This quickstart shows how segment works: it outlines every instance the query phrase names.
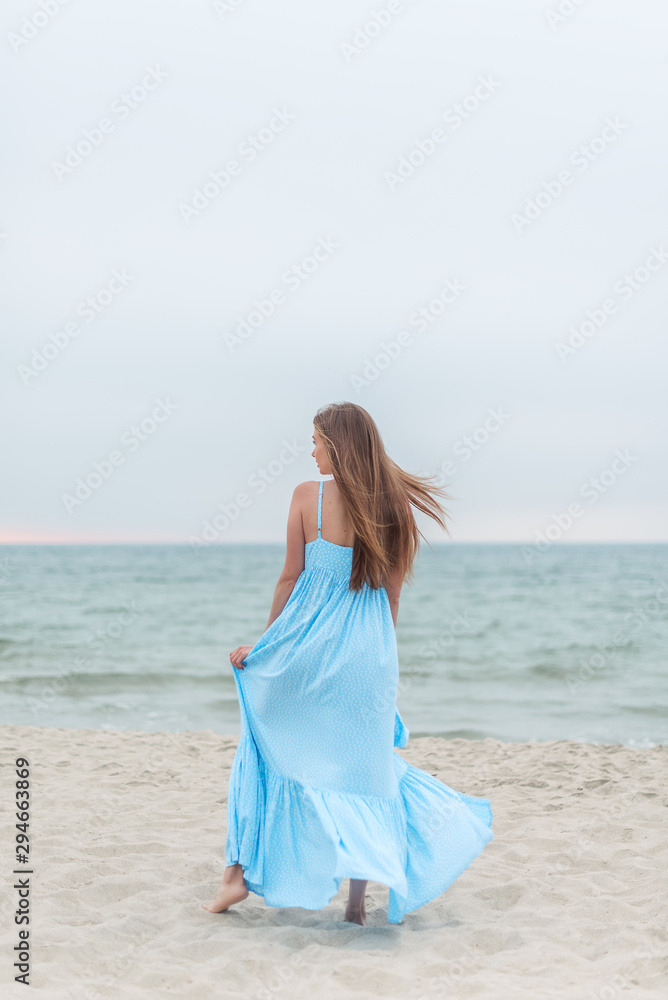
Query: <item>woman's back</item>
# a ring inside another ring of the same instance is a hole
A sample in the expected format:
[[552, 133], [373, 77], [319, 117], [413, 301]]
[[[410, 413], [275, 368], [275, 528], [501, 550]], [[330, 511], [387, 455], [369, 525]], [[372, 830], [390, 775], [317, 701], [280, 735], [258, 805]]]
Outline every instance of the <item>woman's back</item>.
[[[348, 547], [352, 547], [354, 542], [354, 531], [339, 491], [337, 482], [333, 479], [328, 481], [323, 481], [321, 519], [321, 537], [334, 544]], [[318, 515], [318, 497], [320, 484], [317, 480], [308, 483], [310, 489], [305, 492], [305, 502], [301, 512], [306, 544], [318, 537], [317, 519]]]

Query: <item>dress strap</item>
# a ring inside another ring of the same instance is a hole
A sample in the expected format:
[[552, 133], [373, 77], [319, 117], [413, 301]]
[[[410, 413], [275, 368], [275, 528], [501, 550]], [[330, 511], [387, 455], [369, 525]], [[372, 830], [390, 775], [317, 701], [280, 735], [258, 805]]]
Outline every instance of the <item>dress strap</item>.
[[319, 488], [318, 516], [318, 525], [317, 523], [318, 531], [318, 538], [321, 538], [321, 514], [323, 491], [323, 487], [324, 481], [321, 481]]

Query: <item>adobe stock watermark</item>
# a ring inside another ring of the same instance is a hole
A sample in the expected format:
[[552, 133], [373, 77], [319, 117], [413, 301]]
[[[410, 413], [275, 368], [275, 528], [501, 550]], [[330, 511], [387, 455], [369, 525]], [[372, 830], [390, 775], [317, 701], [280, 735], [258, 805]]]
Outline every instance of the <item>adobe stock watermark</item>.
[[400, 156], [393, 170], [385, 171], [384, 178], [391, 192], [395, 191], [399, 186], [404, 184], [437, 150], [449, 135], [457, 131], [465, 121], [472, 117], [478, 110], [501, 86], [500, 82], [494, 79], [491, 74], [478, 76], [478, 82], [475, 88], [466, 96], [446, 109], [442, 115], [444, 126], [438, 126], [432, 129], [427, 136], [415, 139], [411, 150], [405, 155]]
[[[542, 189], [532, 198], [526, 199], [523, 213], [512, 213], [511, 220], [517, 233], [521, 234], [529, 227], [557, 200], [563, 195], [567, 187], [573, 184], [577, 176], [570, 168], [566, 167], [558, 172], [557, 176], [542, 183]], [[610, 147], [629, 126], [617, 116], [613, 118], [606, 118], [601, 132], [587, 143], [582, 144], [570, 154], [568, 162], [580, 173], [586, 172]]]
[[107, 457], [93, 463], [92, 470], [77, 479], [73, 493], [61, 493], [61, 499], [69, 515], [92, 496], [94, 492], [113, 476], [117, 468], [124, 464], [128, 455], [135, 453], [141, 446], [155, 434], [159, 426], [165, 423], [180, 406], [168, 397], [164, 399], [156, 398], [153, 410], [138, 423], [130, 426], [120, 435], [120, 447], [112, 450]]
[[617, 297], [611, 296], [605, 299], [597, 306], [586, 311], [584, 319], [577, 325], [570, 325], [569, 330], [570, 335], [566, 342], [560, 341], [554, 345], [558, 358], [563, 362], [580, 350], [594, 335], [606, 325], [611, 316], [617, 313], [620, 306], [634, 297], [647, 283], [655, 273], [661, 269], [668, 259], [668, 252], [661, 246], [651, 248], [645, 259], [630, 272], [626, 272], [613, 286]]
[[[138, 967], [147, 954], [146, 949], [148, 944], [153, 942], [157, 934], [153, 931], [141, 930], [135, 937], [133, 941], [120, 952], [114, 952], [105, 960], [102, 973], [98, 975], [98, 981], [105, 992], [101, 993], [97, 986], [90, 984], [85, 984], [77, 987], [77, 993], [69, 992], [69, 1000], [106, 1000], [117, 985], [116, 981], [133, 967]], [[109, 813], [107, 821], [112, 818], [117, 819], [117, 814]], [[95, 812], [97, 816], [100, 811], [96, 803]], [[101, 822], [98, 826], [103, 826], [107, 823]]]
[[[354, 374], [350, 376], [352, 386], [359, 393], [378, 379], [384, 370], [390, 367], [414, 341], [412, 331], [402, 330], [394, 339], [381, 343], [381, 350], [371, 358], [366, 358], [361, 374]], [[418, 332], [423, 332], [443, 314], [460, 296], [468, 288], [457, 278], [447, 279], [436, 296], [427, 303], [411, 313], [408, 319], [408, 325]]]
[[665, 620], [668, 612], [668, 582], [654, 580], [654, 584], [658, 583], [653, 596], [636, 605], [624, 615], [624, 626], [615, 628], [608, 641], [603, 644], [594, 642], [597, 651], [586, 658], [582, 656], [578, 662], [579, 668], [577, 674], [571, 674], [564, 679], [571, 695], [575, 696], [586, 682], [612, 663], [619, 650], [628, 647], [634, 637], [652, 621]]
[[[460, 465], [465, 465], [486, 446], [489, 442], [511, 418], [511, 415], [504, 410], [503, 406], [488, 407], [486, 418], [471, 431], [463, 436], [454, 443], [451, 450], [453, 456], [461, 460]], [[446, 485], [449, 479], [456, 475], [460, 467], [452, 457], [443, 460], [438, 470], [434, 484], [440, 487]]]
[[250, 508], [255, 498], [264, 493], [267, 488], [283, 476], [286, 470], [302, 453], [308, 451], [307, 447], [299, 444], [295, 439], [288, 441], [283, 439], [283, 447], [276, 458], [272, 459], [266, 466], [256, 468], [247, 480], [247, 487], [250, 492], [241, 491], [230, 501], [218, 505], [218, 513], [203, 522], [200, 534], [189, 536], [188, 541], [193, 552], [198, 552], [204, 547], [218, 541], [227, 529], [237, 521], [243, 510]]
[[556, 6], [546, 10], [546, 18], [549, 25], [553, 31], [570, 18], [587, 0], [561, 0]]
[[480, 621], [475, 621], [475, 611], [469, 607], [462, 612], [456, 612], [449, 620], [447, 626], [441, 629], [438, 634], [422, 644], [418, 652], [413, 655], [410, 662], [402, 668], [396, 685], [392, 682], [377, 690], [367, 710], [370, 716], [384, 713], [395, 706], [398, 694], [410, 689], [415, 674], [419, 677], [427, 663], [452, 651], [458, 639], [480, 627]]
[[237, 322], [233, 332], [227, 330], [223, 334], [223, 341], [231, 354], [246, 341], [287, 301], [289, 294], [297, 291], [309, 280], [340, 246], [330, 235], [325, 238], [321, 237], [309, 254], [300, 261], [284, 271], [281, 276], [281, 283], [283, 287], [277, 286], [267, 293], [266, 297], [254, 300], [251, 309], [246, 313], [237, 317]]
[[246, 0], [212, 0], [212, 6], [216, 13], [219, 19], [224, 20], [229, 14], [234, 12], [246, 2]]
[[295, 969], [304, 969], [304, 963], [302, 955], [298, 952], [290, 957], [286, 962], [274, 965], [271, 977], [266, 980], [261, 987], [257, 990], [255, 995], [258, 1000], [274, 1000], [283, 989], [294, 977]]
[[560, 870], [571, 869], [595, 846], [592, 835], [593, 829], [604, 827], [611, 824], [625, 823], [626, 819], [636, 812], [636, 805], [634, 801], [635, 791], [624, 791], [622, 796], [617, 796], [605, 802], [601, 801], [597, 803], [597, 807], [593, 814], [593, 818], [586, 822], [578, 831], [577, 841], [569, 840], [560, 853], [565, 856], [565, 860], [554, 860], [556, 868]]
[[277, 136], [283, 132], [297, 116], [284, 108], [274, 108], [272, 116], [266, 125], [256, 133], [247, 135], [236, 148], [239, 159], [229, 159], [220, 170], [209, 171], [208, 178], [199, 188], [195, 188], [190, 202], [183, 202], [179, 204], [178, 210], [185, 223], [189, 224], [193, 218], [198, 217], [222, 192], [228, 188], [234, 177], [238, 177], [246, 165], [253, 161], [272, 144]]
[[462, 935], [457, 942], [460, 953], [456, 958], [444, 956], [439, 965], [443, 962], [447, 971], [442, 971], [438, 976], [432, 977], [425, 981], [421, 982], [420, 987], [424, 991], [415, 1000], [442, 1000], [446, 997], [452, 997], [463, 996], [471, 990], [462, 991], [462, 983], [466, 976], [476, 974], [480, 968], [480, 954], [478, 949], [468, 944]]
[[64, 692], [79, 674], [87, 673], [96, 656], [100, 655], [109, 645], [113, 645], [138, 618], [146, 609], [134, 599], [121, 602], [121, 611], [106, 627], [97, 629], [87, 638], [86, 645], [89, 651], [88, 655], [77, 655], [70, 664], [49, 678], [48, 682], [42, 686], [38, 697], [30, 696], [27, 703], [35, 717], [54, 701], [56, 697]]
[[70, 0], [40, 0], [37, 9], [29, 16], [24, 17], [18, 29], [8, 33], [8, 41], [13, 50], [17, 52], [26, 44], [40, 33], [60, 11], [62, 7], [68, 4]]
[[[597, 991], [589, 990], [590, 1000], [614, 1000], [632, 996], [639, 984], [639, 978], [647, 967], [647, 959], [656, 959], [657, 968], [660, 964], [665, 967], [666, 949], [665, 942], [661, 940], [653, 941], [647, 937], [647, 943], [636, 947], [632, 953], [631, 961], [626, 960], [617, 973], [607, 979], [606, 983]], [[657, 973], [650, 978], [653, 984], [661, 973]], [[643, 992], [647, 992], [653, 988], [648, 982], [647, 990], [643, 986]]]
[[[350, 64], [355, 57], [367, 49], [393, 22], [397, 14], [403, 12], [407, 5], [403, 0], [389, 0], [384, 7], [374, 10], [369, 18], [363, 23], [356, 27], [350, 42], [339, 42], [339, 48], [346, 62]], [[409, 6], [415, 0], [408, 0]]]
[[[81, 333], [81, 325], [73, 320], [68, 322], [60, 329], [49, 335], [49, 340], [39, 348], [33, 348], [31, 352], [31, 362], [17, 366], [17, 372], [24, 385], [28, 385], [31, 380], [45, 370], [52, 361], [70, 345], [71, 341]], [[78, 304], [75, 309], [75, 314], [89, 323], [94, 321], [127, 287], [134, 277], [124, 268], [113, 271], [111, 277], [104, 286]]]
[[[551, 521], [543, 531], [535, 530], [535, 538], [531, 546], [523, 546], [521, 551], [526, 565], [530, 565], [553, 544], [561, 539], [572, 526], [585, 512], [585, 507], [578, 501], [573, 501], [565, 510], [551, 514]], [[596, 476], [592, 476], [580, 486], [579, 495], [592, 506], [617, 483], [640, 458], [627, 449], [616, 449], [614, 460]]]
[[159, 66], [153, 67], [149, 66], [139, 83], [112, 101], [109, 109], [112, 117], [101, 117], [93, 127], [84, 129], [82, 137], [73, 144], [66, 148], [62, 161], [54, 160], [51, 165], [57, 179], [62, 182], [63, 178], [71, 174], [98, 148], [103, 144], [108, 136], [116, 131], [118, 123], [127, 119], [133, 111], [145, 102], [149, 95], [163, 83], [168, 76]]

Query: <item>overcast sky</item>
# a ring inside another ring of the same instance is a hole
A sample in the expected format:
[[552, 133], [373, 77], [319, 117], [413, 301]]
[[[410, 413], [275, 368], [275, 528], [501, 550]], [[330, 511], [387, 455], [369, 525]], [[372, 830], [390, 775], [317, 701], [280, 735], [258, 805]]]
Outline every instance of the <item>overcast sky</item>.
[[[10, 0], [3, 7], [4, 175], [0, 249], [3, 284], [2, 541], [193, 541], [283, 541], [290, 496], [296, 483], [321, 478], [310, 454], [314, 413], [330, 401], [353, 400], [370, 411], [394, 460], [414, 474], [439, 473], [452, 494], [453, 539], [534, 541], [551, 526], [552, 541], [666, 539], [666, 377], [668, 12], [661, 1], [379, 0], [375, 3], [244, 0], [98, 0], [94, 3]], [[438, 527], [419, 521], [429, 539], [444, 539]]]

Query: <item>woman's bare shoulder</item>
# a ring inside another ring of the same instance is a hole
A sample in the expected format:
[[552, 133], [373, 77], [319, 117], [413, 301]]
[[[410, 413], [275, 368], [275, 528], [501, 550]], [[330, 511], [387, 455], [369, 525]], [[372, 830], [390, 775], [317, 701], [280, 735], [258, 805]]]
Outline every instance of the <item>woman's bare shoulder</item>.
[[304, 481], [296, 486], [293, 491], [293, 495], [297, 497], [310, 497], [314, 492], [317, 493], [319, 486], [319, 481]]
[[319, 485], [319, 481], [304, 481], [293, 488], [293, 502], [303, 511], [309, 508], [312, 504], [314, 495], [317, 499], [317, 494]]

